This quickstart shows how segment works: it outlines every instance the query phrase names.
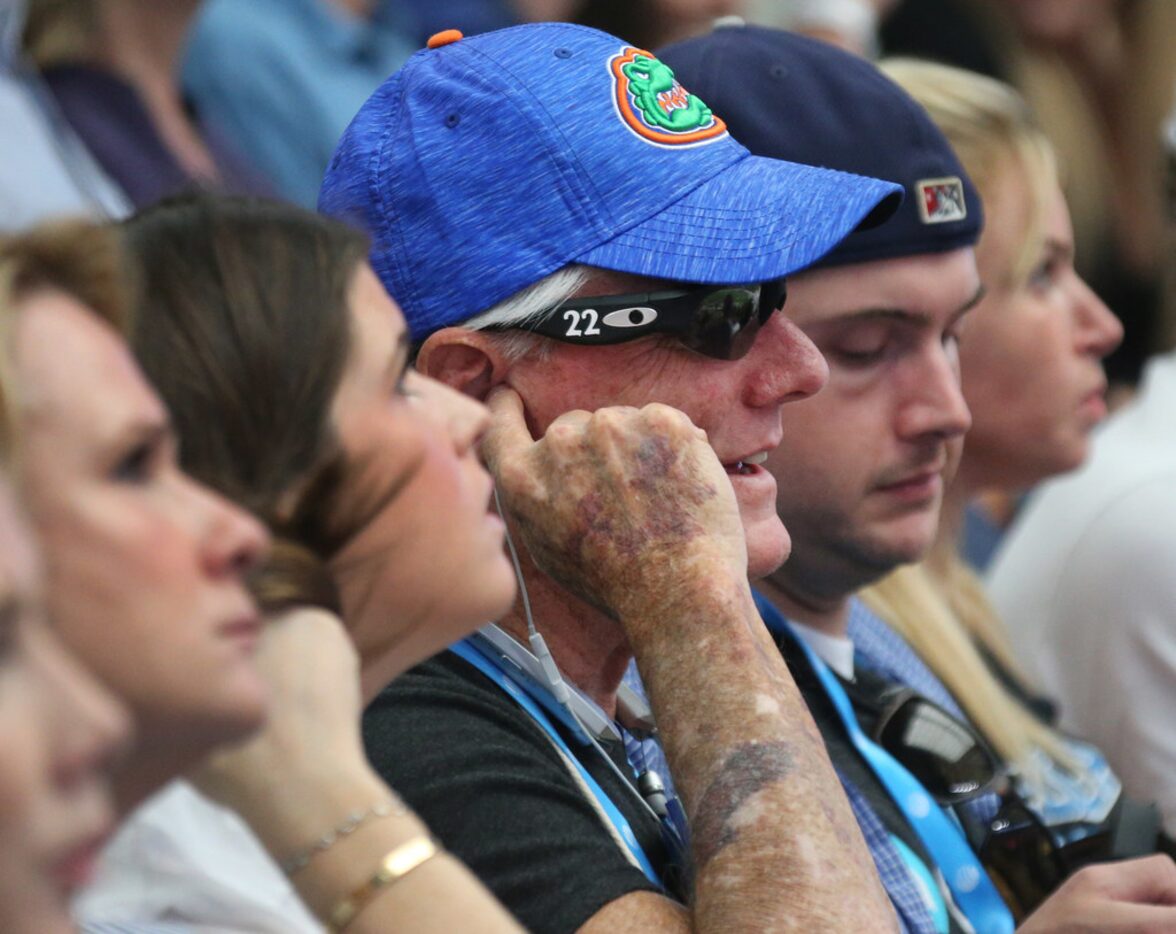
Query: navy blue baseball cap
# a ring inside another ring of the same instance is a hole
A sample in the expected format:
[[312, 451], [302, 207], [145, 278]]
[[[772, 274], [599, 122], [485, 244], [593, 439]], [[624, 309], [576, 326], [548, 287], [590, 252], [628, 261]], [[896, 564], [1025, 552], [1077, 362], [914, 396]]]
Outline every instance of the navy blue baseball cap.
[[720, 115], [683, 87], [657, 58], [607, 34], [573, 24], [528, 24], [467, 38], [454, 31], [436, 35], [366, 101], [344, 134], [326, 172], [319, 202], [320, 211], [356, 223], [372, 236], [371, 265], [405, 312], [414, 340], [472, 317], [571, 262], [668, 280], [699, 283], [749, 283], [778, 279], [810, 264], [860, 224], [880, 222], [901, 198], [899, 187], [880, 180], [753, 156], [730, 136]]
[[868, 61], [821, 41], [769, 28], [734, 25], [659, 50], [659, 58], [723, 116], [732, 135], [754, 154], [878, 177], [903, 185], [907, 197], [895, 213], [883, 226], [855, 231], [814, 264], [822, 267], [967, 247], [977, 241], [984, 221], [979, 195], [948, 142], [921, 105]]

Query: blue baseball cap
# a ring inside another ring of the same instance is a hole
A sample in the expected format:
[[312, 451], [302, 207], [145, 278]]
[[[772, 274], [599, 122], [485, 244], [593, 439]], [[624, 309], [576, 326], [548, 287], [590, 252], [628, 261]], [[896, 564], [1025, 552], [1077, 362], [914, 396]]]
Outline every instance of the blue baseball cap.
[[456, 30], [437, 35], [371, 96], [345, 131], [327, 170], [319, 201], [320, 211], [356, 223], [372, 237], [371, 265], [404, 311], [416, 341], [444, 326], [459, 324], [568, 264], [577, 263], [655, 278], [696, 283], [748, 283], [778, 279], [810, 264], [861, 223], [880, 222], [901, 198], [898, 186], [875, 179], [753, 156], [730, 136], [720, 115], [676, 82], [671, 71], [653, 56], [605, 33], [571, 24], [526, 24], [464, 39]]
[[967, 247], [977, 241], [984, 221], [979, 195], [948, 142], [921, 105], [868, 61], [824, 42], [769, 28], [734, 25], [661, 49], [658, 56], [722, 115], [732, 135], [757, 155], [874, 176], [901, 184], [907, 197], [884, 226], [854, 231], [814, 264], [823, 267]]

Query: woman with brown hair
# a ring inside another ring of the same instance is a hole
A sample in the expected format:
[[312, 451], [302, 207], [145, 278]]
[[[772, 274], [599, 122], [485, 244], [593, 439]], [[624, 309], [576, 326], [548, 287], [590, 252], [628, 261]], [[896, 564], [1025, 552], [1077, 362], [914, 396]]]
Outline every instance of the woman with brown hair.
[[503, 523], [487, 511], [492, 486], [473, 449], [488, 421], [483, 407], [409, 371], [404, 320], [367, 266], [365, 238], [342, 225], [302, 210], [263, 201], [187, 197], [160, 204], [127, 222], [120, 233], [140, 291], [131, 343], [167, 403], [182, 446], [184, 468], [260, 516], [274, 533], [274, 553], [250, 580], [271, 625], [259, 653], [272, 692], [270, 724], [245, 747], [220, 754], [194, 776], [202, 791], [239, 811], [250, 827], [185, 783], [174, 784], [135, 815], [104, 860], [105, 875], [81, 907], [89, 922], [171, 920], [255, 931], [319, 930], [321, 921], [338, 928], [384, 930], [393, 918], [415, 930], [515, 930], [512, 920], [456, 861], [436, 848], [424, 827], [368, 767], [359, 737], [360, 706], [394, 676], [503, 611], [515, 595], [513, 572], [502, 549]]
[[409, 369], [408, 333], [399, 310], [367, 266], [365, 237], [338, 223], [273, 201], [194, 196], [175, 199], [143, 212], [122, 226], [124, 243], [140, 283], [139, 314], [131, 329], [131, 347], [168, 406], [181, 440], [184, 469], [248, 508], [274, 531], [276, 557], [256, 580], [265, 610], [310, 603], [341, 614], [364, 663], [364, 694], [372, 695], [399, 673], [508, 607], [515, 595], [514, 573], [503, 551], [503, 526], [490, 506], [492, 484], [473, 447], [489, 423], [485, 407]]

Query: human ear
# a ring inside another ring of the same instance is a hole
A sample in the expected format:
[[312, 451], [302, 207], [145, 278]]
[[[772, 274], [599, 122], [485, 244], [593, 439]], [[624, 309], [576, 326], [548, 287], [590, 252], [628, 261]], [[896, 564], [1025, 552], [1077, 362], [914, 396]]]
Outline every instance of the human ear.
[[499, 351], [497, 344], [490, 336], [483, 333], [462, 328], [444, 328], [430, 335], [421, 346], [415, 365], [419, 372], [474, 398], [484, 401], [494, 387], [506, 383], [510, 368], [506, 359]]

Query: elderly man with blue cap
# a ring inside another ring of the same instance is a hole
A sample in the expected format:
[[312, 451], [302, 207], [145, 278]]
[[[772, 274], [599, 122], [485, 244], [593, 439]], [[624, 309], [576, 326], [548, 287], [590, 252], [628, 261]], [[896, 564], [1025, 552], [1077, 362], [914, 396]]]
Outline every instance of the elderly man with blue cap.
[[730, 131], [756, 154], [863, 173], [903, 184], [907, 197], [891, 219], [880, 228], [855, 231], [792, 280], [785, 315], [811, 338], [827, 359], [831, 379], [819, 396], [785, 413], [782, 443], [764, 462], [777, 481], [777, 510], [792, 538], [792, 557], [757, 586], [761, 612], [813, 713], [900, 920], [911, 931], [1000, 933], [1014, 930], [1014, 915], [1029, 915], [1021, 931], [1174, 929], [1176, 873], [1166, 857], [1087, 869], [1057, 888], [1068, 873], [1097, 857], [1103, 818], [1113, 805], [1134, 834], [1112, 833], [1115, 857], [1152, 852], [1153, 842], [1117, 798], [1118, 783], [1092, 768], [1082, 778], [1099, 826], [1048, 826], [1028, 806], [1061, 787], [1063, 775], [1017, 776], [1000, 801], [1001, 765], [966, 720], [955, 700], [900, 636], [853, 598], [856, 592], [898, 565], [921, 558], [935, 538], [943, 485], [971, 419], [961, 390], [957, 342], [967, 313], [983, 295], [973, 247], [982, 228], [979, 196], [943, 135], [921, 107], [871, 64], [821, 43], [765, 28], [730, 26], [662, 50], [662, 59], [727, 120]]
[[[482, 445], [516, 538], [542, 525], [556, 549], [517, 555], [523, 597], [510, 615], [390, 685], [364, 715], [367, 751], [381, 773], [530, 930], [889, 930], [896, 922], [812, 721], [754, 606], [746, 577], [769, 573], [785, 557], [787, 537], [775, 512], [775, 484], [761, 463], [780, 438], [782, 406], [819, 390], [826, 367], [810, 342], [780, 313], [786, 276], [809, 265], [860, 224], [878, 222], [894, 207], [899, 188], [873, 179], [752, 156], [729, 136], [723, 120], [652, 55], [598, 31], [547, 23], [465, 38], [454, 32], [437, 35], [366, 103], [346, 132], [327, 172], [319, 207], [370, 232], [372, 265], [411, 323], [419, 370], [491, 403], [496, 418]], [[680, 798], [648, 766], [655, 718]], [[620, 682], [634, 655], [649, 688], [654, 718]]]

